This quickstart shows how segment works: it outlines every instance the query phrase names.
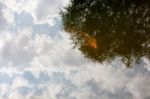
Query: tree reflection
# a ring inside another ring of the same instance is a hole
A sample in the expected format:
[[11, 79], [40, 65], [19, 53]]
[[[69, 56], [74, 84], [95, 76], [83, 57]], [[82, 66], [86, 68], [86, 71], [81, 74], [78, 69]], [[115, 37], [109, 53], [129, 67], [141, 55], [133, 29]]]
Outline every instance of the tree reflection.
[[110, 61], [110, 62], [114, 59], [118, 57], [120, 57], [122, 61], [126, 64], [127, 67], [130, 67], [132, 63], [136, 62], [137, 61], [142, 57], [146, 57], [150, 59], [150, 4], [149, 0], [72, 0], [70, 5], [65, 9], [67, 10], [61, 13], [62, 16], [64, 29], [69, 33], [70, 33], [73, 40], [77, 47], [83, 52], [85, 56], [97, 62]]

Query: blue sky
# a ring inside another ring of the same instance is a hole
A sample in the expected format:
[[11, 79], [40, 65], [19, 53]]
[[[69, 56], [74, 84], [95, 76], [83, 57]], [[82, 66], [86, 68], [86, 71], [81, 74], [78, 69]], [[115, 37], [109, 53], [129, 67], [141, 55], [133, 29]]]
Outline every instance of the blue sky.
[[111, 63], [105, 63], [101, 64], [92, 62], [84, 57], [81, 52], [77, 49], [73, 49], [73, 45], [71, 40], [69, 39], [69, 35], [62, 29], [61, 22], [61, 18], [59, 14], [60, 9], [64, 9], [62, 8], [69, 4], [69, 0], [0, 0], [0, 24], [1, 22], [0, 31], [0, 99], [150, 99], [150, 64], [149, 60], [144, 57], [142, 58], [140, 63], [135, 65], [130, 69], [126, 69], [121, 62], [116, 59]]

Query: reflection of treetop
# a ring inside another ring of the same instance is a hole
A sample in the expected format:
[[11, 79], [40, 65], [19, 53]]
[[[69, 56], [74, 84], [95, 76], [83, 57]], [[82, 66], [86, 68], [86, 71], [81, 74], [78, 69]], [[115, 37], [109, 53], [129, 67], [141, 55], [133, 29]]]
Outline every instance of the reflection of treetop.
[[72, 38], [77, 45], [79, 45], [79, 49], [83, 52], [85, 56], [93, 60], [100, 62], [102, 62], [106, 60], [111, 60], [117, 57], [121, 57], [124, 63], [128, 66], [130, 66], [132, 62], [137, 61], [141, 57], [146, 56], [144, 57], [150, 58], [150, 4], [149, 0], [72, 0], [71, 3], [62, 14], [64, 29], [71, 34]]

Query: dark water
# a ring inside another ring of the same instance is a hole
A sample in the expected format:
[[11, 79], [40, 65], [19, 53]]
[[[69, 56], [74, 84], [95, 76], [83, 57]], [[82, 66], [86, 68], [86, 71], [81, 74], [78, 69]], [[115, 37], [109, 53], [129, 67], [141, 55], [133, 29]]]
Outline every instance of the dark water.
[[69, 6], [66, 7], [66, 11], [62, 12], [61, 14], [62, 16], [64, 29], [70, 34], [75, 45], [84, 55], [86, 57], [96, 62], [100, 62], [101, 63], [105, 61], [112, 62], [114, 59], [119, 58], [126, 66], [127, 67], [132, 67], [133, 63], [138, 63], [141, 58], [144, 57], [150, 59], [150, 1], [134, 0], [72, 0], [72, 1]]

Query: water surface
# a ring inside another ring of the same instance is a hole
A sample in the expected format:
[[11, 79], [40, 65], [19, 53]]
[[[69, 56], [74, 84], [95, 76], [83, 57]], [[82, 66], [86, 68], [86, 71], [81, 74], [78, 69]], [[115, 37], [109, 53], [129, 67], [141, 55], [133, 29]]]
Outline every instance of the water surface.
[[0, 0], [0, 79], [0, 99], [150, 99], [150, 60], [149, 62], [150, 54], [150, 12], [149, 1], [133, 0], [117, 0], [119, 1], [111, 0]]

